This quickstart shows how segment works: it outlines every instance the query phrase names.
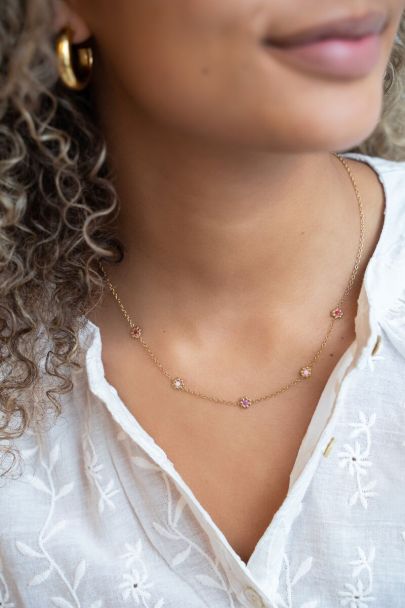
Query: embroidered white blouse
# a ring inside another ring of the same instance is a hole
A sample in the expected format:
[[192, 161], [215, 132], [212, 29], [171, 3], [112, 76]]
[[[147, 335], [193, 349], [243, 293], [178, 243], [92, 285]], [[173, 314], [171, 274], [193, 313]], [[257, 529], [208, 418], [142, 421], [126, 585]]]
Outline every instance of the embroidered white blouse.
[[63, 410], [56, 423], [40, 436], [32, 432], [16, 441], [25, 462], [22, 477], [6, 480], [0, 488], [0, 608], [91, 608], [136, 606], [155, 608], [405, 608], [405, 164], [353, 153], [345, 155], [369, 163], [377, 173], [385, 191], [385, 220], [379, 242], [367, 268], [359, 300], [356, 321], [356, 339], [337, 364], [323, 392], [296, 459], [287, 496], [245, 565], [165, 454], [125, 406], [115, 388], [105, 378], [101, 356], [102, 346], [98, 327], [88, 321], [81, 335], [85, 349], [86, 366], [74, 373], [74, 390], [62, 398]]

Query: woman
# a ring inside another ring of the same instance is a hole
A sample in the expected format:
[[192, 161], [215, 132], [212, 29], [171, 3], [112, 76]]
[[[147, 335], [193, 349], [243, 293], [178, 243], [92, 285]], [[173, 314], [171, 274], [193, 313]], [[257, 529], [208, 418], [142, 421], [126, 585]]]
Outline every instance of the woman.
[[307, 0], [304, 10], [301, 0], [67, 0], [3, 0], [1, 11], [0, 163], [2, 280], [1, 332], [2, 484], [0, 496], [0, 603], [2, 607], [198, 607], [400, 608], [405, 602], [405, 323], [405, 73], [404, 0]]

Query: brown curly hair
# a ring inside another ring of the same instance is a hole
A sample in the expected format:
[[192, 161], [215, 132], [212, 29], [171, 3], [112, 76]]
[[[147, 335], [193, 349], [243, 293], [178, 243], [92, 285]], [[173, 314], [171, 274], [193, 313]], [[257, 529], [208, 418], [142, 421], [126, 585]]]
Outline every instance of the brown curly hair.
[[[114, 222], [119, 212], [119, 205], [106, 162], [106, 146], [95, 117], [90, 88], [80, 94], [69, 91], [59, 84], [53, 47], [51, 0], [2, 0], [0, 19], [0, 264], [2, 275], [0, 294], [0, 471], [4, 475], [17, 465], [18, 453], [13, 442], [29, 427], [57, 416], [62, 408], [58, 397], [72, 389], [71, 369], [82, 365], [78, 333], [86, 321], [85, 315], [102, 299], [104, 282], [96, 260], [105, 259], [119, 263], [124, 255], [124, 246], [114, 234]], [[405, 160], [405, 103], [405, 16], [404, 12], [384, 81], [385, 100], [381, 120], [372, 135], [355, 151], [396, 160]]]

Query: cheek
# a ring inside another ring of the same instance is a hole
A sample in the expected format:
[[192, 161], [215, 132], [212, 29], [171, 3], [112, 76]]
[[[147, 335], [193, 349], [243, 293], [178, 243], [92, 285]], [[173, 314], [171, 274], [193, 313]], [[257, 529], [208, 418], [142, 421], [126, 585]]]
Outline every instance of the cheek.
[[196, 0], [118, 0], [119, 9], [112, 14], [108, 0], [103, 0], [104, 13], [96, 21], [94, 31], [98, 44], [101, 64], [100, 77], [100, 91], [102, 95], [106, 74], [108, 83], [119, 87], [142, 111], [171, 123], [179, 128], [193, 127], [198, 117], [205, 129], [222, 112], [232, 109], [234, 91], [245, 89], [244, 84], [252, 59], [247, 59], [257, 47], [257, 23], [254, 18], [258, 6], [263, 7], [263, 0]]
[[[382, 81], [394, 33], [387, 37], [385, 53], [378, 68], [368, 77], [355, 82], [330, 81], [289, 69], [269, 57], [259, 46], [257, 34], [246, 22], [241, 16], [251, 0], [222, 0], [221, 8], [211, 0], [178, 0], [171, 3], [166, 0], [121, 0], [122, 10], [111, 15], [110, 27], [99, 33], [107, 78], [100, 90], [119, 88], [134, 107], [158, 122], [187, 133], [226, 143], [288, 150], [307, 149], [346, 149], [359, 143], [371, 133], [379, 119], [382, 102]], [[105, 14], [100, 22], [108, 23]], [[229, 2], [234, 2], [232, 12]]]
[[286, 68], [269, 60], [266, 67], [262, 70], [261, 87], [256, 87], [256, 96], [252, 97], [252, 103], [246, 112], [255, 119], [245, 131], [245, 137], [254, 132], [259, 145], [277, 150], [292, 151], [344, 150], [359, 144], [369, 136], [377, 125], [381, 114], [383, 98], [383, 81], [387, 59], [385, 55], [371, 75], [362, 79], [350, 81], [327, 80]]

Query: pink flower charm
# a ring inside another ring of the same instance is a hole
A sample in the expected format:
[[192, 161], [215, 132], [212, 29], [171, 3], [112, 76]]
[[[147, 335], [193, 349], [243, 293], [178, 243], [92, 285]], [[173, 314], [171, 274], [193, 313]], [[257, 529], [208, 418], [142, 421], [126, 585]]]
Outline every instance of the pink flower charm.
[[172, 378], [171, 384], [174, 389], [179, 390], [179, 391], [184, 389], [184, 380], [178, 377], [173, 379]]
[[252, 401], [247, 397], [245, 396], [238, 400], [238, 405], [239, 405], [244, 408], [248, 408], [252, 405]]
[[139, 339], [141, 337], [142, 333], [142, 329], [140, 326], [136, 325], [134, 325], [131, 329], [130, 333], [131, 337], [135, 339]]
[[307, 367], [303, 367], [300, 371], [301, 378], [308, 379], [311, 377], [312, 373], [312, 368], [308, 366]]
[[342, 309], [338, 306], [332, 310], [330, 314], [332, 318], [336, 319], [340, 319], [342, 318], [344, 314]]

